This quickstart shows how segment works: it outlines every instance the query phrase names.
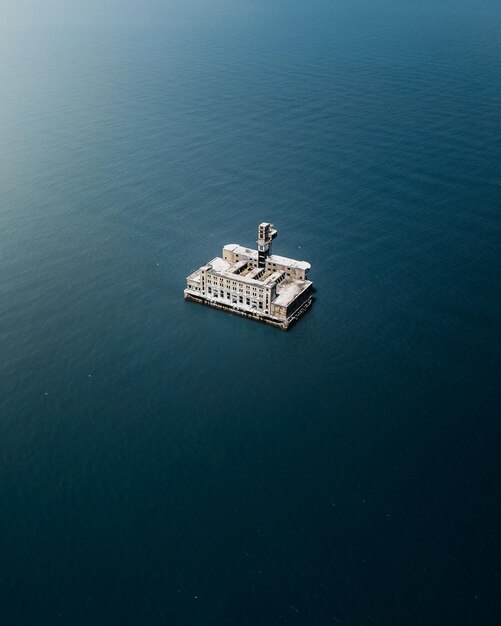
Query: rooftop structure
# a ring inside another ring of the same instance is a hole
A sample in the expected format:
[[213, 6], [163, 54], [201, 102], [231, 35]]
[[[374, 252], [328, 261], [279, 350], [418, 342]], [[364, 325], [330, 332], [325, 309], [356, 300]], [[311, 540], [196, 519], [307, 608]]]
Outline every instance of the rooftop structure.
[[306, 278], [311, 267], [309, 263], [271, 254], [273, 241], [278, 234], [272, 223], [262, 222], [258, 228], [257, 250], [244, 247], [237, 244], [228, 244], [223, 247], [222, 257], [216, 257], [187, 277], [187, 285], [184, 291], [185, 298], [271, 324], [286, 329], [309, 308], [312, 298], [312, 282]]

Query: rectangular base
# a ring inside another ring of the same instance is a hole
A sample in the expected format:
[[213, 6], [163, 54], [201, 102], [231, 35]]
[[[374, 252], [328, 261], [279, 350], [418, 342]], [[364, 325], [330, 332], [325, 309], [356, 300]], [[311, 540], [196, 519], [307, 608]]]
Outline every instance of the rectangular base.
[[245, 311], [214, 301], [200, 297], [185, 291], [184, 295], [185, 299], [219, 309], [250, 319], [261, 322], [286, 330], [310, 307], [312, 300], [311, 296], [288, 320], [281, 321], [262, 314]]

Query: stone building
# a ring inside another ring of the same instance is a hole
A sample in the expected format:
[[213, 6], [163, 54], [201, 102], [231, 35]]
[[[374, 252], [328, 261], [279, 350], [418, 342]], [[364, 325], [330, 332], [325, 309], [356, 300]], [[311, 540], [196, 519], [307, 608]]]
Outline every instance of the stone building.
[[246, 248], [234, 243], [223, 246], [222, 257], [216, 257], [187, 277], [187, 285], [184, 292], [185, 298], [229, 311], [275, 325], [286, 329], [310, 306], [312, 297], [312, 282], [306, 278], [311, 267], [309, 263], [272, 254], [272, 243], [277, 234], [272, 224], [264, 222], [258, 226], [257, 250]]

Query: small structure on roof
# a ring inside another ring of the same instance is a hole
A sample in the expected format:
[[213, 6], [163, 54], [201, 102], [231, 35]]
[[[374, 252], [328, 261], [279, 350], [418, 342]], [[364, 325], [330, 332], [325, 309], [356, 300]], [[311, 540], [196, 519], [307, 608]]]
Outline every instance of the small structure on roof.
[[222, 257], [216, 257], [187, 277], [187, 284], [184, 294], [186, 299], [201, 303], [274, 325], [286, 329], [304, 313], [311, 306], [313, 288], [312, 282], [306, 278], [311, 267], [309, 263], [272, 254], [272, 243], [278, 234], [272, 223], [262, 222], [258, 228], [257, 250], [243, 247], [237, 244], [228, 244], [223, 247]]

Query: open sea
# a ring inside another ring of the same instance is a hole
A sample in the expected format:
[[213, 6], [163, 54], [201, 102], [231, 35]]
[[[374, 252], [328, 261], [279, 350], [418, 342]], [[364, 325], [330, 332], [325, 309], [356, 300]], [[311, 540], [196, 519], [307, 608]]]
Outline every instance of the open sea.
[[[501, 2], [491, 0], [185, 0], [2, 2], [0, 45], [0, 626], [340, 626], [492, 626], [501, 623], [501, 322]], [[260, 221], [273, 221], [279, 232], [273, 252], [309, 261], [316, 292], [312, 309], [288, 332], [183, 300], [184, 278], [230, 243], [253, 246]]]

